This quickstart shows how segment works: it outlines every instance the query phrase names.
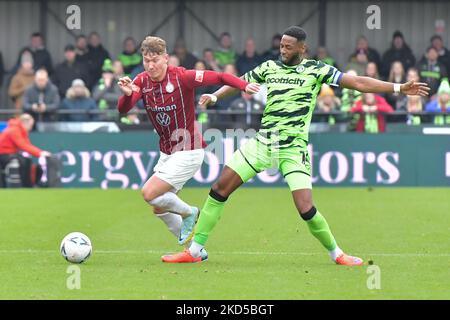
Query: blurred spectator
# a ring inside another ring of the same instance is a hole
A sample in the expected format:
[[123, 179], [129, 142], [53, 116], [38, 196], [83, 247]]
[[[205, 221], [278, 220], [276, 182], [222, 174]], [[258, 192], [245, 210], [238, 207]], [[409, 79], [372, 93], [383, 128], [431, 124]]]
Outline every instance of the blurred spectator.
[[334, 111], [338, 109], [340, 105], [340, 100], [339, 98], [335, 96], [334, 92], [330, 86], [325, 84], [323, 84], [320, 92], [317, 99], [317, 111], [322, 112], [328, 113]]
[[142, 64], [142, 56], [137, 47], [136, 40], [132, 37], [127, 37], [123, 43], [123, 52], [118, 55], [117, 59], [121, 62], [126, 76], [129, 76], [134, 69], [138, 66]]
[[34, 80], [33, 59], [32, 55], [29, 51], [28, 54], [22, 54], [22, 59], [20, 67], [17, 72], [12, 78], [8, 90], [8, 94], [13, 101], [15, 106], [16, 111], [21, 112], [23, 105], [22, 99], [26, 89], [32, 84]]
[[441, 113], [434, 116], [434, 124], [441, 125], [446, 124], [450, 124], [450, 86], [448, 80], [444, 79], [441, 83], [437, 92], [437, 97], [426, 104], [425, 111], [435, 113]]
[[41, 69], [36, 72], [34, 79], [34, 84], [27, 89], [26, 90], [24, 96], [24, 103], [23, 107], [24, 111], [32, 115], [35, 120], [35, 123], [39, 121], [45, 121], [54, 120], [54, 112], [59, 107], [60, 99], [57, 87], [50, 82], [48, 73], [45, 69]]
[[[31, 35], [30, 40], [30, 45], [22, 49], [18, 55], [17, 66], [20, 66], [23, 52], [26, 51], [31, 51], [33, 58], [33, 66], [35, 71], [39, 69], [44, 68], [51, 74], [53, 71], [51, 55], [45, 47], [43, 38], [42, 33], [36, 32]], [[14, 72], [18, 69], [15, 67]]]
[[219, 37], [220, 41], [218, 51], [217, 49], [214, 53], [214, 57], [218, 64], [223, 69], [225, 65], [229, 64], [233, 64], [235, 63], [237, 59], [237, 55], [233, 48], [232, 47], [232, 40], [231, 36], [228, 32], [224, 32]]
[[61, 105], [61, 110], [69, 110], [76, 111], [73, 113], [64, 114], [63, 119], [66, 121], [88, 121], [97, 120], [98, 117], [97, 114], [90, 114], [87, 112], [98, 110], [94, 99], [90, 98], [90, 94], [89, 90], [82, 79], [74, 79], [71, 86], [67, 91], [66, 97], [63, 101]]
[[248, 71], [252, 70], [254, 68], [259, 65], [262, 61], [261, 56], [257, 54], [256, 49], [255, 42], [253, 38], [249, 37], [246, 41], [245, 45], [245, 49], [242, 55], [239, 56], [236, 63], [237, 70], [239, 75], [242, 75]]
[[377, 65], [373, 62], [368, 62], [365, 69], [365, 76], [367, 76], [375, 79], [379, 79], [379, 75]]
[[438, 54], [437, 50], [433, 47], [429, 47], [425, 56], [419, 63], [417, 67], [419, 71], [420, 80], [427, 83], [430, 87], [430, 91], [429, 94], [432, 99], [436, 92], [443, 78], [447, 77], [447, 72], [444, 64], [438, 61]]
[[138, 113], [138, 109], [135, 107], [131, 109], [125, 116], [121, 117], [120, 121], [122, 124], [129, 125], [137, 125], [141, 123], [139, 117]]
[[[338, 110], [340, 105], [340, 101], [338, 97], [336, 97], [334, 91], [329, 85], [323, 84], [320, 92], [317, 98], [317, 107], [314, 113], [329, 113]], [[335, 116], [326, 114], [328, 115], [323, 115], [319, 117], [321, 122], [327, 122], [330, 124], [335, 124]]]
[[[361, 98], [361, 92], [354, 90], [346, 88], [342, 88], [341, 105], [341, 111], [344, 112], [348, 112], [350, 111], [352, 106]], [[358, 75], [356, 71], [351, 69], [346, 72], [350, 75], [356, 76]]]
[[352, 107], [351, 112], [353, 113], [357, 113], [358, 120], [356, 126], [356, 131], [359, 132], [374, 133], [385, 132], [386, 122], [384, 118], [383, 113], [389, 113], [394, 111], [392, 107], [388, 104], [384, 98], [378, 95], [371, 93], [362, 93], [362, 99], [356, 102], [356, 104]]
[[171, 66], [178, 67], [180, 66], [180, 62], [179, 58], [175, 55], [169, 55], [168, 61], [168, 65]]
[[187, 69], [193, 69], [198, 59], [190, 52], [188, 50], [185, 43], [184, 39], [180, 38], [176, 41], [174, 48], [174, 55], [177, 56], [180, 62], [179, 65]]
[[420, 77], [418, 69], [414, 67], [410, 67], [407, 72], [406, 79], [407, 82], [412, 80], [416, 82], [418, 82], [420, 81]]
[[262, 116], [260, 112], [264, 110], [264, 106], [259, 102], [254, 99], [253, 96], [248, 94], [244, 92], [241, 92], [241, 97], [235, 99], [231, 104], [229, 109], [235, 111], [240, 111], [245, 113], [239, 114], [241, 113], [232, 115], [232, 120], [238, 128], [244, 128], [247, 126], [254, 127], [259, 126]]
[[141, 64], [137, 66], [131, 71], [133, 72], [131, 72], [129, 77], [132, 79], [133, 79], [139, 74], [145, 71], [144, 70], [143, 64]]
[[[365, 66], [368, 62], [374, 62], [379, 69], [380, 61], [380, 57], [378, 51], [370, 47], [368, 41], [366, 37], [362, 35], [358, 37], [357, 42], [356, 48], [354, 52], [349, 59], [350, 63], [354, 63], [357, 65]], [[358, 67], [356, 71], [360, 74], [364, 74], [364, 71], [359, 70], [362, 67]]]
[[347, 63], [346, 69], [350, 70], [354, 70], [357, 74], [362, 75], [364, 75], [366, 71], [366, 67], [368, 63], [368, 59], [366, 51], [362, 50], [359, 50], [357, 54], [355, 56], [351, 57], [348, 64]]
[[279, 60], [280, 52], [280, 46], [281, 38], [282, 38], [281, 34], [275, 34], [272, 38], [271, 42], [271, 46], [268, 50], [263, 53], [262, 59], [263, 61], [272, 60]]
[[92, 96], [96, 103], [99, 110], [111, 110], [114, 112], [107, 112], [98, 118], [102, 120], [112, 120], [116, 118], [116, 110], [117, 102], [122, 93], [120, 89], [114, 76], [114, 72], [112, 62], [110, 59], [106, 59], [103, 66], [102, 71], [103, 69], [102, 77], [99, 81], [99, 83], [94, 87]]
[[407, 116], [407, 120], [406, 120], [408, 125], [417, 125], [421, 124], [421, 119], [420, 115], [415, 114], [423, 111], [423, 100], [421, 96], [415, 95], [404, 95], [399, 101], [398, 107], [398, 111], [404, 111], [408, 112]]
[[[391, 65], [391, 67], [387, 81], [389, 82], [401, 84], [405, 82], [406, 78], [405, 76], [405, 72], [403, 68], [403, 64], [399, 61], [394, 61]], [[388, 103], [392, 106], [397, 110], [399, 109], [400, 105], [398, 105], [403, 96], [404, 95], [402, 95], [398, 93], [389, 93], [384, 95]]]
[[317, 52], [315, 56], [314, 57], [315, 60], [318, 60], [323, 62], [334, 67], [339, 69], [339, 68], [335, 60], [330, 56], [329, 55], [328, 51], [325, 47], [321, 46], [320, 46], [317, 48]]
[[65, 57], [65, 61], [57, 66], [53, 75], [52, 76], [52, 82], [57, 86], [61, 98], [64, 97], [73, 80], [79, 78], [88, 83], [90, 79], [89, 74], [89, 67], [87, 62], [77, 61], [76, 58], [75, 47], [72, 45], [66, 45], [64, 55]]
[[205, 48], [203, 52], [203, 60], [205, 63], [206, 67], [208, 70], [212, 70], [217, 72], [221, 72], [222, 70], [215, 58], [214, 56], [214, 52], [213, 50], [209, 48]]
[[88, 59], [90, 63], [90, 78], [86, 83], [88, 87], [92, 87], [100, 79], [102, 72], [102, 68], [104, 60], [110, 58], [108, 51], [102, 46], [100, 35], [96, 32], [90, 32], [88, 39], [88, 47], [89, 51], [88, 54]]
[[404, 71], [415, 65], [416, 61], [411, 49], [404, 40], [403, 34], [399, 31], [395, 31], [393, 35], [393, 39], [390, 47], [383, 55], [381, 64], [380, 73], [385, 80], [389, 75], [392, 65], [395, 61], [399, 61], [402, 63]]
[[76, 54], [76, 59], [77, 61], [85, 63], [87, 66], [89, 63], [89, 59], [88, 52], [89, 52], [87, 39], [85, 35], [78, 35], [76, 38], [75, 50]]
[[117, 80], [125, 75], [124, 73], [124, 69], [122, 63], [118, 60], [114, 60], [112, 66], [115, 80], [116, 78]]
[[435, 35], [430, 39], [431, 43], [431, 46], [435, 48], [438, 54], [438, 61], [442, 63], [446, 68], [447, 74], [449, 74], [450, 72], [450, 52], [444, 45], [442, 37], [439, 35]]

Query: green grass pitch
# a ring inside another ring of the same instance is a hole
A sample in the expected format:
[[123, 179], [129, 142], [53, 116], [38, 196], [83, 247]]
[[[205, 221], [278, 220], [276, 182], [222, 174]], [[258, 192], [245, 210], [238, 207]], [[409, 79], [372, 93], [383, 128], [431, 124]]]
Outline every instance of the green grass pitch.
[[[351, 299], [450, 299], [450, 212], [449, 189], [439, 188], [314, 188], [315, 204], [328, 221], [341, 248], [350, 254], [358, 255], [379, 268], [379, 274], [367, 266], [350, 268], [333, 264], [319, 242], [310, 235], [305, 224], [297, 215], [288, 188], [264, 189], [243, 188], [232, 195], [218, 224], [208, 241], [209, 261], [202, 264], [167, 265], [160, 261], [160, 255], [182, 249], [160, 220], [152, 216], [149, 206], [142, 200], [139, 192], [130, 190], [65, 189], [53, 190], [0, 190], [0, 299]], [[87, 262], [80, 265], [80, 289], [68, 289], [66, 283], [71, 274], [66, 272], [69, 265], [59, 254], [59, 244], [63, 237], [71, 231], [79, 231], [88, 235], [93, 243], [93, 254]], [[209, 190], [188, 188], [180, 196], [188, 202], [201, 206]], [[378, 274], [380, 287], [368, 286]]]

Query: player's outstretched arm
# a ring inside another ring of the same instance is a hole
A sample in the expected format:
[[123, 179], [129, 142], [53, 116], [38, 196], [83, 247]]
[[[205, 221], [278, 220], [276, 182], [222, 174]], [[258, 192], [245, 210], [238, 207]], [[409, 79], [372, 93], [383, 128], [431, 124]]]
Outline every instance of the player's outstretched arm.
[[390, 93], [397, 92], [408, 95], [412, 95], [427, 96], [430, 89], [426, 83], [416, 82], [412, 80], [406, 83], [402, 84], [396, 84], [375, 79], [369, 77], [361, 76], [355, 76], [347, 74], [343, 74], [340, 84], [340, 86], [344, 88], [353, 89], [361, 92], [382, 93]]

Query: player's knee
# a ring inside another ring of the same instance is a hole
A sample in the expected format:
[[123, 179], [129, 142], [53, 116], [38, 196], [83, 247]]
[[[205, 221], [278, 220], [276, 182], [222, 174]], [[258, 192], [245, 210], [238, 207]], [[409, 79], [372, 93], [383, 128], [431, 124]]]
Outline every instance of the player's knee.
[[312, 205], [308, 207], [306, 206], [302, 207], [299, 213], [303, 220], [307, 221], [313, 218], [317, 211], [317, 209]]
[[145, 202], [150, 203], [157, 197], [157, 194], [150, 188], [142, 188], [141, 190], [141, 194]]

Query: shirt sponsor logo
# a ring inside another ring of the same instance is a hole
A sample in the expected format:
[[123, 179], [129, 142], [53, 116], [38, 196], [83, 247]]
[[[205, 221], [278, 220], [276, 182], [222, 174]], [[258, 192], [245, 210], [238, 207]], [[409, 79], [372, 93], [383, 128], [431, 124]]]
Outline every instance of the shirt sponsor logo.
[[174, 104], [167, 106], [153, 106], [155, 107], [150, 106], [146, 106], [146, 109], [152, 111], [157, 112], [172, 111], [177, 109], [177, 106]]
[[269, 78], [265, 81], [268, 83], [272, 83], [287, 84], [292, 84], [302, 86], [305, 81], [304, 79], [299, 79], [285, 78], [281, 77], [283, 78]]
[[157, 122], [162, 126], [169, 126], [171, 121], [170, 117], [167, 113], [161, 112], [157, 114], [156, 117]]

